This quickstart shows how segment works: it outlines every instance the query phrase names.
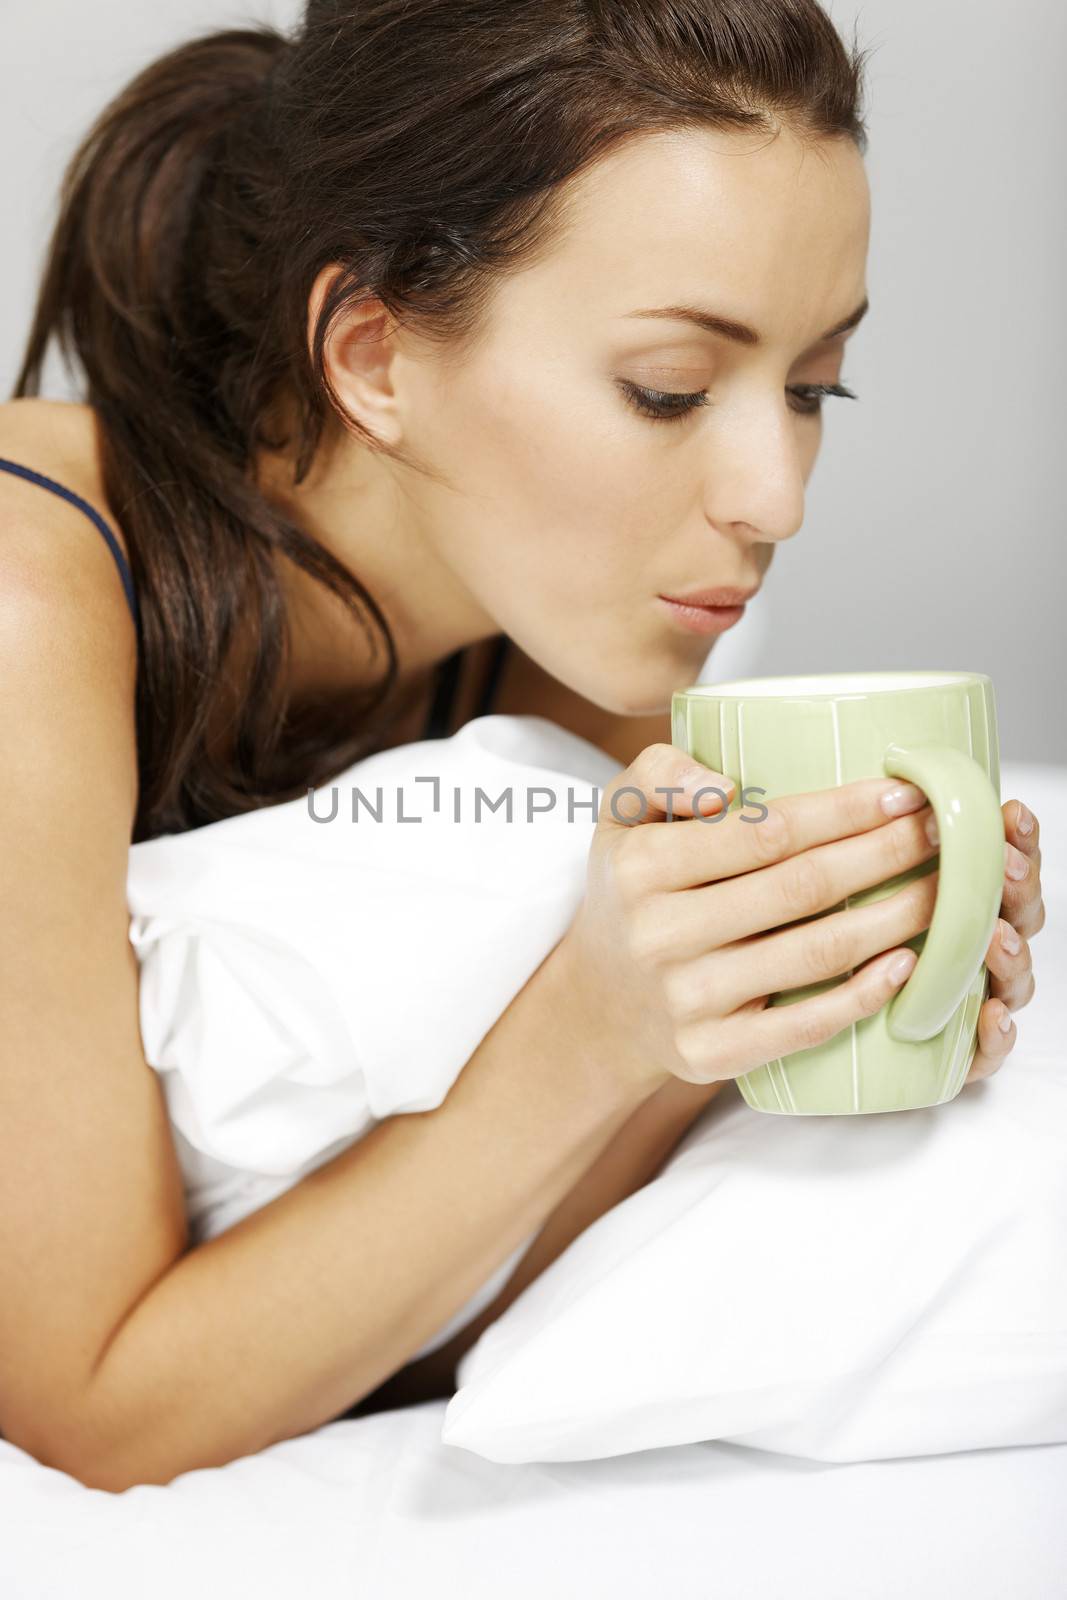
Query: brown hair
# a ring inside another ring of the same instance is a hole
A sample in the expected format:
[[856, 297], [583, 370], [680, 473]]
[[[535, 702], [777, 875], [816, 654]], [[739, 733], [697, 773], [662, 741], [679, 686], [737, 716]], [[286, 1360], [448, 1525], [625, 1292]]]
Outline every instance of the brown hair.
[[[781, 120], [809, 139], [846, 137], [867, 148], [859, 105], [865, 52], [845, 47], [817, 0], [312, 0], [291, 38], [265, 27], [231, 29], [193, 39], [151, 63], [105, 108], [70, 161], [15, 396], [36, 394], [49, 337], [81, 362], [100, 425], [103, 487], [125, 533], [139, 602], [137, 724], [140, 793], [133, 840], [184, 829], [303, 792], [373, 750], [395, 708], [396, 649], [384, 616], [363, 583], [257, 489], [249, 469], [258, 448], [293, 449], [298, 483], [306, 476], [330, 409], [372, 446], [422, 471], [405, 451], [377, 443], [345, 413], [324, 372], [323, 343], [331, 318], [368, 295], [457, 362], [477, 339], [494, 279], [547, 250], [564, 221], [564, 182], [629, 137], [680, 126], [773, 131]], [[378, 689], [341, 702], [295, 705], [283, 689], [287, 634], [276, 551], [333, 590], [386, 654]], [[322, 267], [342, 264], [309, 343], [307, 298]], [[281, 394], [298, 420], [296, 441], [269, 436], [267, 415]], [[238, 625], [252, 621], [255, 643], [240, 661]]]

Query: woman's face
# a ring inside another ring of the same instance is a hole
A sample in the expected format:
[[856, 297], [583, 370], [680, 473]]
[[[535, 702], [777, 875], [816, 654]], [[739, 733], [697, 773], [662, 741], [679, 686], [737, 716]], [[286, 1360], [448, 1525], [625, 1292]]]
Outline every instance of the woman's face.
[[[551, 676], [605, 709], [629, 716], [665, 710], [673, 690], [695, 679], [717, 636], [688, 631], [661, 597], [716, 586], [758, 587], [779, 541], [797, 534], [823, 424], [796, 385], [835, 384], [841, 377], [846, 335], [823, 337], [863, 305], [870, 205], [862, 158], [849, 139], [804, 144], [784, 129], [778, 137], [688, 131], [650, 134], [619, 148], [569, 185], [570, 216], [557, 246], [541, 262], [499, 282], [481, 343], [459, 366], [401, 339], [389, 375], [398, 438], [448, 482], [402, 472], [406, 546], [422, 548], [426, 560], [409, 574], [404, 603], [440, 620], [444, 606], [472, 639], [502, 629]], [[706, 397], [667, 420], [640, 414], [640, 389]], [[754, 331], [740, 338], [680, 316], [680, 307], [699, 308]]]

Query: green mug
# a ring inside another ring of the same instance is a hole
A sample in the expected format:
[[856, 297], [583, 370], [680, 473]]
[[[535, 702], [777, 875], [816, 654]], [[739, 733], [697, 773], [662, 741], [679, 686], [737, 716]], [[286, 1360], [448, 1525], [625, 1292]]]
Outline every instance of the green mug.
[[[979, 1010], [988, 992], [987, 952], [997, 920], [1003, 889], [1005, 837], [999, 797], [999, 756], [993, 684], [984, 673], [916, 670], [761, 678], [694, 685], [672, 695], [672, 743], [737, 785], [730, 808], [752, 818], [752, 808], [778, 798], [887, 775], [909, 780], [923, 790], [938, 821], [940, 855], [850, 897], [830, 910], [870, 904], [939, 867], [938, 892], [930, 926], [905, 943], [919, 955], [909, 979], [885, 1006], [821, 1043], [759, 1066], [736, 1079], [743, 1097], [754, 1110], [805, 1115], [858, 1114], [917, 1109], [949, 1102], [963, 1086], [974, 1050]], [[846, 975], [771, 995], [769, 1005], [792, 1004], [846, 981]]]

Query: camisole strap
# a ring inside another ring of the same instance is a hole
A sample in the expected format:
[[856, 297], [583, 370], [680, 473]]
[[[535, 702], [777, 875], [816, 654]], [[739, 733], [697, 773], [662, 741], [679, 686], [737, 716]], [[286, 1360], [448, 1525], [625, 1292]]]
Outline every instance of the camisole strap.
[[[447, 736], [458, 687], [462, 650], [457, 650], [443, 661], [438, 669], [438, 680], [434, 698], [421, 738], [432, 739]], [[503, 634], [497, 639], [486, 682], [474, 715], [478, 717], [489, 714], [502, 673], [510, 642], [507, 635]]]
[[15, 462], [0, 457], [0, 469], [12, 473], [53, 492], [77, 507], [89, 517], [102, 535], [116, 563], [135, 626], [138, 622], [138, 606], [130, 569], [121, 547], [112, 530], [94, 508], [78, 494], [45, 475]]
[[482, 716], [490, 713], [507, 657], [510, 641], [507, 635], [502, 634], [496, 642], [487, 678], [475, 716]]

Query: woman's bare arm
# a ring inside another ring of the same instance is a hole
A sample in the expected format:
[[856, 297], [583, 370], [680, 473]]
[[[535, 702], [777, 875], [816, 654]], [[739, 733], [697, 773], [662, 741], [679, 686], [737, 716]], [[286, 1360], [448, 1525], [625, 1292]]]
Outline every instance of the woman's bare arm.
[[399, 1368], [552, 1211], [646, 1095], [613, 1079], [570, 1021], [568, 973], [558, 945], [479, 1046], [439, 1109], [390, 1118], [279, 1198], [173, 1263], [106, 1341], [80, 1394], [77, 1432], [69, 1435], [70, 1470], [106, 1488], [168, 1480], [181, 1470], [224, 1462], [329, 1421]]
[[724, 1080], [695, 1085], [673, 1077], [635, 1110], [553, 1211], [520, 1260], [495, 1298], [445, 1343], [402, 1369], [345, 1414], [355, 1416], [450, 1396], [456, 1391], [456, 1365], [485, 1329], [506, 1311], [522, 1291], [550, 1266], [581, 1233], [612, 1208], [655, 1178], [696, 1120], [725, 1086]]
[[0, 854], [0, 1216], [0, 1432], [33, 1454], [95, 1486], [116, 1490], [232, 1459], [328, 1421], [399, 1368], [528, 1234], [535, 1232], [655, 1086], [613, 1078], [570, 999], [563, 947], [557, 947], [487, 1036], [437, 1111], [392, 1118], [287, 1193], [205, 1245], [188, 1249], [180, 1180], [158, 1077], [146, 1066], [139, 1037], [136, 960], [129, 944], [124, 880], [137, 781], [133, 720], [133, 637], [107, 553], [59, 515], [31, 523], [19, 487], [0, 499]]

